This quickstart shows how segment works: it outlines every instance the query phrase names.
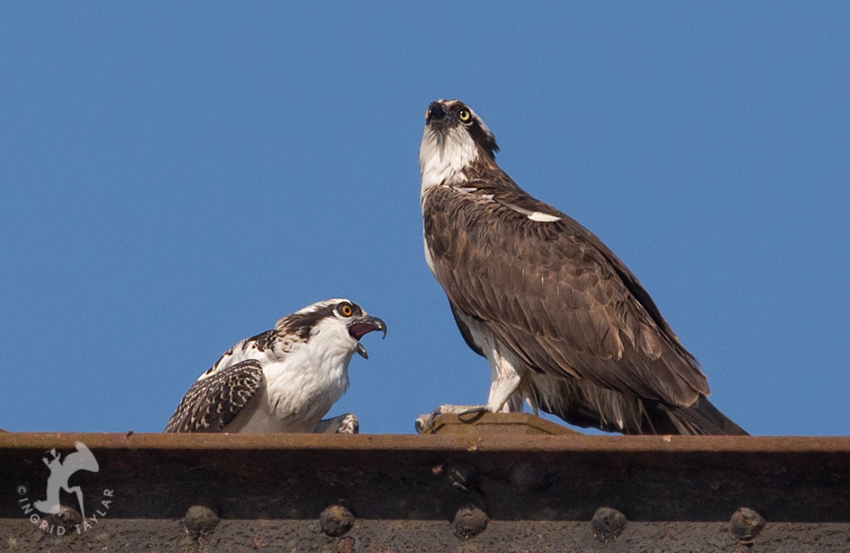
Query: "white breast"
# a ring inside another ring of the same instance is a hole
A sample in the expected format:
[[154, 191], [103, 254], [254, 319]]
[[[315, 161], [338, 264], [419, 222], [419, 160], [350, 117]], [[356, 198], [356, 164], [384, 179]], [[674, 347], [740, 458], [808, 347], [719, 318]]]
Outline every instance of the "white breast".
[[318, 423], [345, 392], [349, 386], [348, 367], [351, 355], [325, 363], [318, 360], [307, 345], [298, 348], [284, 360], [264, 366], [265, 385], [260, 396], [250, 403], [257, 406], [247, 417], [234, 421], [233, 427], [224, 431], [255, 432], [312, 432]]
[[349, 334], [344, 322], [334, 319], [328, 319], [315, 326], [308, 342], [293, 343], [289, 352], [271, 361], [267, 355], [263, 361], [264, 387], [239, 416], [226, 428], [225, 432], [312, 432], [316, 425], [347, 390], [349, 386], [348, 365], [355, 350], [356, 342]]
[[422, 177], [421, 186], [421, 193], [434, 185], [454, 185], [466, 181], [467, 177], [462, 171], [476, 160], [479, 154], [476, 145], [469, 134], [460, 128], [453, 128], [441, 133], [426, 126], [419, 151], [419, 160]]

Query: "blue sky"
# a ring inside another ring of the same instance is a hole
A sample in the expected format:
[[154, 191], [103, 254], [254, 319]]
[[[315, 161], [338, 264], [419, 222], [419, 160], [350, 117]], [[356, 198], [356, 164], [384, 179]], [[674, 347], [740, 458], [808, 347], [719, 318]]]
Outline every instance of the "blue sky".
[[718, 407], [753, 434], [835, 435], [850, 432], [850, 291], [850, 4], [838, 2], [464, 3], [88, 3], [0, 3], [0, 349], [0, 428], [17, 431], [161, 431], [188, 386], [234, 342], [272, 327], [277, 319], [316, 300], [346, 296], [389, 324], [387, 339], [363, 338], [371, 358], [351, 360], [351, 389], [330, 413], [356, 412], [363, 432], [412, 433], [414, 417], [441, 404], [485, 402], [490, 369], [462, 343], [445, 298], [423, 262], [417, 155], [427, 104], [435, 98], [458, 98], [470, 104], [496, 134], [502, 149], [497, 161], [527, 191], [576, 218], [606, 242], [641, 280], [683, 342], [701, 361]]

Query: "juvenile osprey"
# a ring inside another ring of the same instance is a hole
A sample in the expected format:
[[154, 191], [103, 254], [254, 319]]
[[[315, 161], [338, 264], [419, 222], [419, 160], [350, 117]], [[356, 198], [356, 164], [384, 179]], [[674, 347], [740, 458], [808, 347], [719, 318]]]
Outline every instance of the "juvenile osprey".
[[323, 417], [349, 387], [348, 366], [354, 352], [368, 359], [367, 351], [359, 340], [370, 331], [379, 330], [386, 334], [386, 325], [381, 319], [370, 316], [356, 304], [345, 299], [333, 299], [315, 303], [279, 320], [273, 329], [241, 341], [229, 349], [188, 391], [167, 424], [165, 432], [251, 432], [255, 433], [294, 432], [328, 432], [357, 433], [357, 418], [350, 414], [321, 421]]
[[747, 434], [708, 402], [709, 387], [696, 359], [684, 348], [636, 277], [597, 237], [567, 215], [527, 194], [495, 163], [496, 139], [485, 124], [466, 104], [456, 100], [441, 100], [430, 103], [419, 153], [425, 253], [429, 268], [448, 296], [454, 318], [468, 346], [489, 360], [492, 380], [487, 404], [474, 406], [443, 405], [424, 418], [428, 426], [439, 413], [520, 411], [524, 399], [536, 413], [539, 408], [575, 425], [631, 434]]

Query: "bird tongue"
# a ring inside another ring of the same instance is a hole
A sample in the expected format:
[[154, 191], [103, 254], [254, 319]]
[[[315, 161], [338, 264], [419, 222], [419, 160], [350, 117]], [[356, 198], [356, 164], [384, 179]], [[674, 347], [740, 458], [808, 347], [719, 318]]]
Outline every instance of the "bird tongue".
[[352, 324], [349, 328], [349, 334], [358, 341], [366, 334], [377, 329], [375, 325], [371, 323], [365, 322], [359, 322]]

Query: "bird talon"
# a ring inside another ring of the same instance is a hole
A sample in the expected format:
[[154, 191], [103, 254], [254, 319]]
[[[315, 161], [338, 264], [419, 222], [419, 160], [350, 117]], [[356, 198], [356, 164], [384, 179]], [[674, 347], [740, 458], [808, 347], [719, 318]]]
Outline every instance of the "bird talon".
[[429, 413], [427, 420], [428, 420], [428, 426], [432, 434], [437, 432], [434, 426], [434, 420], [442, 414], [441, 408], [437, 407]]
[[488, 411], [486, 406], [476, 406], [467, 409], [458, 413], [458, 417], [469, 414], [474, 413], [482, 414]]
[[[489, 409], [484, 405], [480, 406], [476, 406], [466, 409], [462, 411], [457, 414], [459, 420], [462, 422], [472, 422], [481, 416], [485, 413], [489, 412]], [[464, 415], [475, 414], [476, 416], [471, 418], [469, 421], [464, 421], [463, 419]]]
[[419, 434], [426, 433], [426, 429], [430, 430], [430, 433], [436, 433], [435, 424], [435, 419], [443, 414], [440, 406], [427, 414], [423, 414], [418, 417], [415, 422], [415, 429]]
[[359, 421], [356, 415], [350, 413], [345, 415], [344, 415], [336, 431], [337, 434], [359, 434]]

